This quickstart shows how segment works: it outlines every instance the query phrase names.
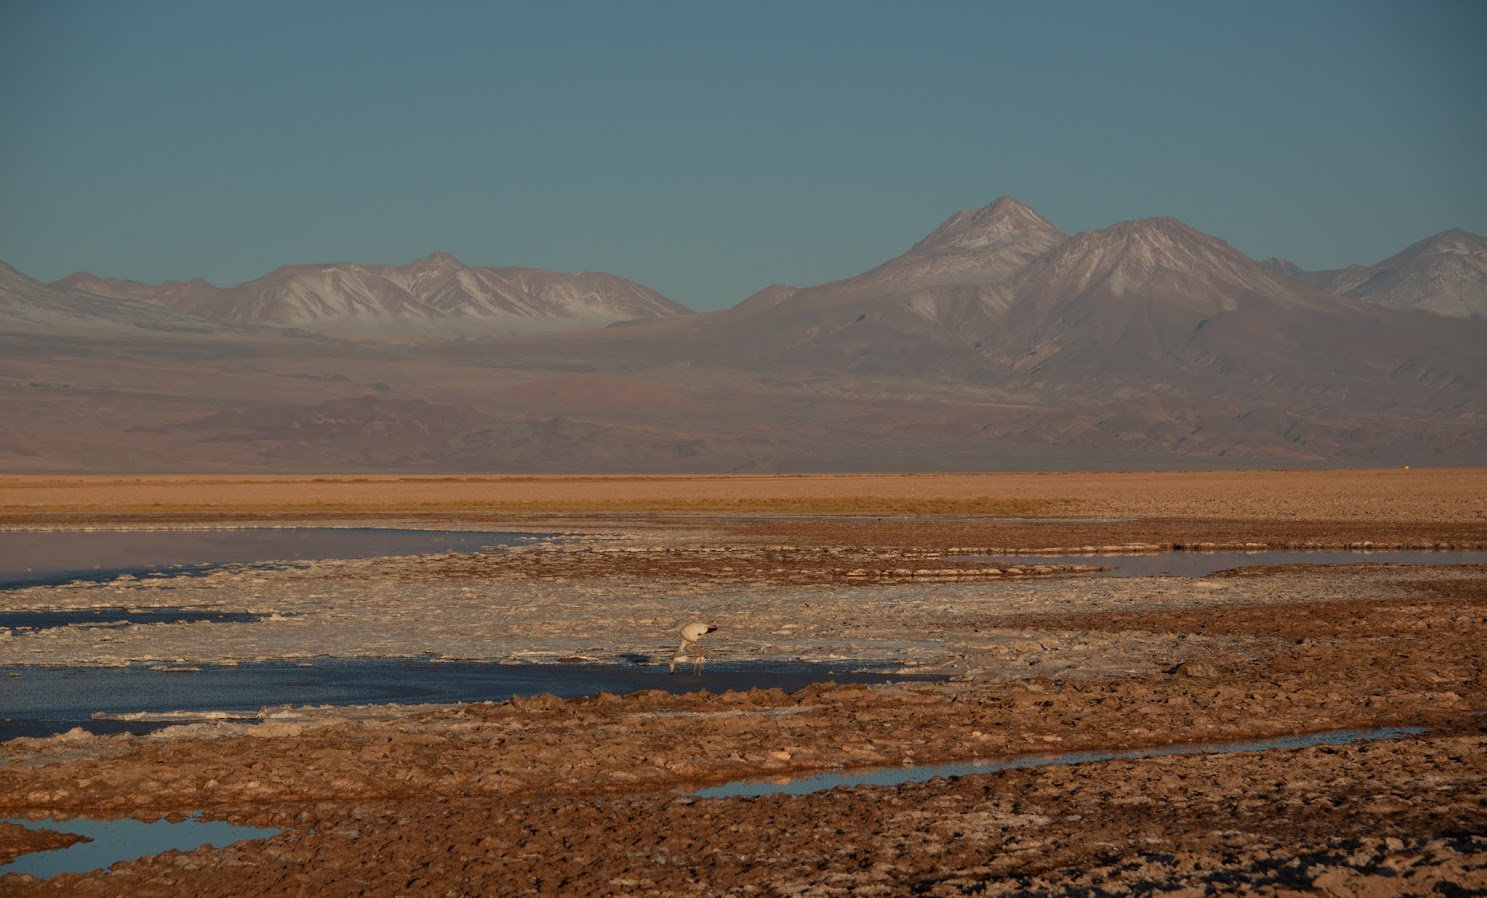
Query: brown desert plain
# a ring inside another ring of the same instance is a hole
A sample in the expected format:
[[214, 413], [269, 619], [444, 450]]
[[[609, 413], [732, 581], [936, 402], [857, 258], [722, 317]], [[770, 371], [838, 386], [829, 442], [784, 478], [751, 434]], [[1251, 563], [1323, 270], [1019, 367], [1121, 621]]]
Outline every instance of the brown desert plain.
[[[661, 685], [681, 624], [699, 619], [718, 626], [705, 645], [713, 670], [818, 658], [892, 666], [906, 676], [872, 685], [820, 682], [798, 691], [711, 689], [705, 668], [694, 692], [535, 696], [466, 704], [276, 707], [251, 720], [194, 721], [140, 735], [72, 733], [0, 742], [0, 819], [201, 817], [282, 830], [271, 838], [142, 857], [86, 874], [0, 876], [0, 894], [89, 896], [430, 895], [1444, 895], [1487, 895], [1487, 565], [1385, 563], [1361, 553], [1347, 564], [1271, 563], [1194, 576], [1100, 577], [1093, 553], [1292, 549], [1487, 550], [1487, 468], [1303, 471], [755, 476], [186, 477], [0, 476], [0, 527], [11, 530], [357, 526], [506, 531], [545, 535], [498, 552], [227, 565], [208, 573], [27, 587], [0, 592], [0, 611], [181, 607], [256, 614], [254, 621], [0, 631], [0, 661], [17, 684], [39, 667], [232, 664], [264, 659], [433, 656], [507, 663], [594, 664], [644, 657]], [[762, 797], [700, 797], [696, 790], [728, 781], [1115, 750], [1125, 756]], [[1236, 742], [1380, 727], [1416, 728], [1397, 738], [1231, 752], [1204, 750]], [[67, 843], [70, 835], [0, 822], [0, 861]], [[1072, 557], [1019, 564], [1019, 554]]]

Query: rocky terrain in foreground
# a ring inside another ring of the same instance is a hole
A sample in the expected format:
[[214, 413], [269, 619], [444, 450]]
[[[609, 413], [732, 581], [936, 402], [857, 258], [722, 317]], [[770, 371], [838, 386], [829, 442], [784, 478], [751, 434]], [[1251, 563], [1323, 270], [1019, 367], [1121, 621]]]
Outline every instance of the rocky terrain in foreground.
[[[733, 660], [841, 655], [899, 661], [949, 676], [941, 682], [670, 695], [655, 691], [563, 701], [552, 696], [452, 706], [279, 709], [264, 723], [195, 723], [142, 737], [70, 735], [0, 745], [0, 812], [12, 817], [204, 815], [286, 829], [270, 840], [127, 861], [102, 874], [0, 879], [4, 893], [90, 895], [453, 894], [726, 895], [1471, 894], [1487, 888], [1486, 567], [1283, 566], [1188, 578], [1095, 579], [1067, 568], [1011, 573], [999, 563], [944, 576], [971, 523], [690, 522], [682, 526], [613, 526], [608, 533], [501, 556], [439, 556], [237, 570], [193, 581], [162, 578], [9, 593], [7, 606], [190, 605], [289, 613], [245, 624], [150, 625], [150, 638], [81, 631], [3, 640], [0, 658], [10, 663], [108, 663], [143, 658], [226, 660], [264, 653], [396, 654], [435, 646], [455, 657], [601, 657], [622, 650], [652, 652], [661, 677], [676, 622], [701, 616], [721, 624], [709, 657]], [[1378, 726], [1424, 726], [1427, 733], [1388, 741], [1239, 754], [1174, 756], [1019, 770], [792, 797], [697, 799], [688, 792], [722, 780], [1095, 749], [1153, 747]], [[1166, 543], [1224, 532], [1223, 525], [1081, 524], [1065, 540], [1141, 530]], [[1260, 542], [1307, 528], [1234, 524]], [[42, 837], [0, 830], [0, 854]], [[1434, 539], [1427, 524], [1401, 531], [1400, 540]]]

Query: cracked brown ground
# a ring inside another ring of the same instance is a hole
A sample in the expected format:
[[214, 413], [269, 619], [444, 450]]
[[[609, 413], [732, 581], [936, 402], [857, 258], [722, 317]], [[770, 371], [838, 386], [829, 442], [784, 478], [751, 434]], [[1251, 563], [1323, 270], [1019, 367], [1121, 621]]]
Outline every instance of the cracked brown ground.
[[[107, 874], [0, 880], [0, 893], [94, 895], [466, 895], [1335, 894], [1475, 894], [1487, 890], [1486, 571], [1482, 566], [1419, 568], [1367, 564], [1340, 568], [1277, 567], [1207, 578], [1244, 585], [1243, 599], [979, 612], [926, 626], [1017, 633], [1028, 654], [1059, 639], [1130, 641], [1161, 633], [1205, 648], [1182, 663], [1114, 677], [1069, 668], [1048, 676], [985, 663], [951, 682], [877, 687], [816, 686], [791, 696], [772, 692], [551, 699], [408, 710], [153, 740], [55, 739], [0, 754], [0, 799], [8, 815], [206, 815], [287, 828], [273, 840], [123, 862]], [[912, 519], [589, 520], [593, 527], [648, 528], [647, 552], [542, 555], [528, 575], [576, 577], [592, 583], [782, 584], [791, 589], [847, 588], [867, 601], [880, 590], [939, 590], [941, 580], [912, 572], [939, 569], [947, 548], [1150, 544], [1483, 545], [1484, 477], [1458, 473], [1437, 495], [1428, 481], [1393, 520], [1370, 498], [1316, 508], [1317, 518], [1266, 518], [1257, 511], [1288, 503], [1258, 494], [1212, 518], [1107, 503], [1086, 519], [1065, 505], [1054, 522]], [[1431, 728], [1425, 735], [1383, 742], [1242, 754], [1173, 756], [1018, 770], [888, 788], [856, 788], [800, 797], [700, 800], [685, 796], [695, 786], [744, 776], [1090, 749], [1196, 743], [1397, 724]], [[381, 574], [418, 580], [489, 574], [454, 558], [385, 565]], [[1346, 479], [1325, 471], [1327, 491]], [[1004, 588], [978, 579], [967, 590]], [[1291, 490], [1302, 476], [1273, 481]]]

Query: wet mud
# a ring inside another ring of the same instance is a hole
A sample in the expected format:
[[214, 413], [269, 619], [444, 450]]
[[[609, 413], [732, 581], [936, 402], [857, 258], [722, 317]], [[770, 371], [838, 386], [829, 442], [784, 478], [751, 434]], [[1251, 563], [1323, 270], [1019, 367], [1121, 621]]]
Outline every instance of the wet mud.
[[[97, 601], [245, 610], [264, 616], [253, 624], [194, 623], [133, 635], [61, 628], [0, 641], [0, 660], [13, 664], [226, 661], [317, 653], [392, 657], [415, 649], [473, 658], [615, 657], [639, 651], [669, 658], [677, 623], [704, 618], [720, 625], [708, 656], [741, 660], [854, 657], [945, 675], [946, 681], [761, 690], [530, 698], [454, 705], [283, 708], [259, 720], [194, 723], [141, 736], [72, 734], [0, 743], [0, 812], [12, 817], [192, 815], [286, 830], [269, 840], [126, 861], [105, 872], [40, 880], [0, 877], [0, 893], [53, 895], [544, 895], [704, 895], [1473, 894], [1487, 884], [1487, 566], [1264, 567], [1199, 578], [1088, 579], [1073, 569], [983, 565], [970, 575], [944, 561], [956, 549], [1000, 545], [955, 529], [824, 526], [689, 522], [686, 526], [627, 527], [496, 557], [449, 555], [237, 569], [177, 583], [126, 582], [9, 593], [10, 606], [86, 607]], [[1072, 751], [1157, 747], [1386, 726], [1421, 726], [1428, 732], [1388, 742], [1105, 761], [792, 796], [698, 799], [690, 791], [730, 780]], [[1152, 532], [1167, 543], [1187, 541], [1192, 526]], [[1400, 538], [1433, 540], [1425, 527]]]

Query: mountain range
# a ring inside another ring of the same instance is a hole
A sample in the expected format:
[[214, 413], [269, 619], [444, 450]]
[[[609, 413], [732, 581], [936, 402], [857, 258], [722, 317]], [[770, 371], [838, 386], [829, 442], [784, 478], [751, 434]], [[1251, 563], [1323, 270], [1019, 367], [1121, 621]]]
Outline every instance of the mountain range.
[[611, 275], [467, 266], [442, 253], [402, 266], [345, 263], [286, 267], [231, 289], [194, 281], [150, 285], [79, 274], [45, 285], [0, 266], [0, 469], [16, 471], [731, 471], [948, 470], [1311, 465], [1476, 464], [1487, 462], [1486, 239], [1463, 231], [1443, 231], [1373, 266], [1310, 273], [1278, 258], [1259, 262], [1173, 218], [1149, 218], [1068, 236], [1018, 200], [1004, 197], [981, 209], [958, 212], [901, 255], [856, 276], [818, 286], [770, 286], [721, 312], [697, 314], [641, 285]]
[[1286, 277], [1333, 294], [1374, 303], [1397, 309], [1417, 309], [1453, 317], [1487, 317], [1487, 238], [1459, 229], [1452, 229], [1431, 236], [1372, 266], [1350, 266], [1340, 270], [1305, 271], [1285, 259], [1268, 259], [1265, 264]]
[[649, 288], [610, 274], [587, 272], [565, 274], [531, 268], [468, 267], [448, 253], [437, 253], [403, 266], [344, 263], [285, 266], [254, 280], [229, 288], [219, 288], [201, 279], [152, 284], [77, 273], [50, 284], [55, 288], [109, 298], [147, 301], [180, 312], [222, 322], [280, 326], [355, 337], [461, 337], [492, 332], [595, 327], [632, 318], [689, 314], [690, 310]]

